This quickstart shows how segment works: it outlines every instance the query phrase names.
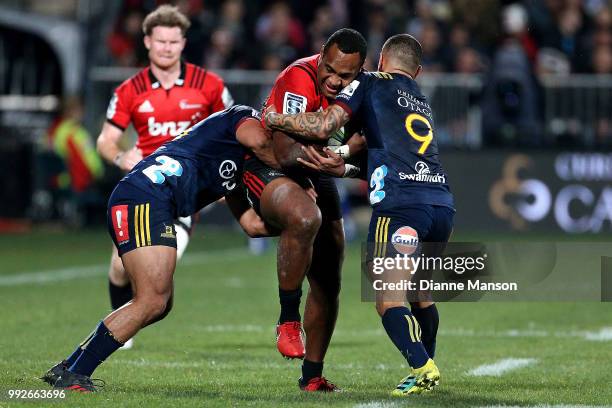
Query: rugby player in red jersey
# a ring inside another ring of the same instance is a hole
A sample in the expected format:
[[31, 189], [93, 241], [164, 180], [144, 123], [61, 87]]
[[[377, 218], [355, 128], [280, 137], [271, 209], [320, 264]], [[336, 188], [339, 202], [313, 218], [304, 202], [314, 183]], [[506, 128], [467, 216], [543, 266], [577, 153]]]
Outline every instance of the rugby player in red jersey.
[[[149, 155], [160, 146], [213, 113], [231, 106], [233, 101], [221, 78], [208, 70], [181, 61], [181, 55], [186, 43], [185, 34], [190, 25], [189, 20], [175, 7], [163, 5], [147, 15], [143, 23], [144, 43], [148, 51], [149, 65], [121, 84], [116, 90], [108, 106], [107, 119], [97, 140], [98, 151], [108, 161], [124, 171], [129, 171], [141, 160]], [[132, 299], [133, 291], [117, 249], [113, 246], [109, 272], [109, 289], [112, 308], [116, 309]], [[181, 257], [187, 245], [191, 228], [191, 217], [184, 217], [177, 220], [177, 257]], [[138, 139], [134, 147], [126, 151], [120, 150], [119, 141], [131, 121], [138, 135]], [[125, 348], [131, 347], [131, 338]]]
[[[277, 346], [280, 353], [287, 358], [304, 358], [299, 386], [305, 391], [334, 391], [338, 389], [322, 376], [323, 362], [334, 329], [338, 311], [338, 297], [340, 289], [340, 274], [344, 250], [344, 233], [337, 189], [332, 178], [324, 174], [304, 174], [296, 160], [297, 155], [302, 155], [300, 142], [280, 132], [274, 132], [273, 139], [276, 157], [283, 167], [283, 172], [267, 167], [255, 158], [246, 160], [243, 179], [253, 206], [267, 222], [281, 231], [278, 247], [278, 273], [281, 310], [277, 328]], [[361, 34], [352, 29], [341, 29], [332, 35], [323, 46], [320, 54], [298, 60], [285, 69], [278, 77], [267, 101], [265, 110], [286, 113], [310, 112], [325, 108], [336, 95], [358, 75], [366, 56], [366, 42]], [[302, 281], [306, 275], [310, 285], [304, 313], [305, 347], [301, 335], [301, 317], [299, 311]], [[304, 187], [308, 187], [312, 181], [317, 196], [315, 204]], [[346, 152], [350, 148], [345, 144], [339, 149]]]

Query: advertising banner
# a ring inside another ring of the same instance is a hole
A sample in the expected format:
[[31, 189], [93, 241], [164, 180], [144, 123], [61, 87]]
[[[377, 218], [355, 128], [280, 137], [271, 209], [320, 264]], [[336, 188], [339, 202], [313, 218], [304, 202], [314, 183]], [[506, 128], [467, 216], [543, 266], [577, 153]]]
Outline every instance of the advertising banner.
[[444, 154], [442, 160], [449, 177], [457, 209], [455, 227], [464, 231], [504, 233], [502, 232], [530, 232], [572, 234], [612, 234], [612, 153], [582, 152], [458, 152]]

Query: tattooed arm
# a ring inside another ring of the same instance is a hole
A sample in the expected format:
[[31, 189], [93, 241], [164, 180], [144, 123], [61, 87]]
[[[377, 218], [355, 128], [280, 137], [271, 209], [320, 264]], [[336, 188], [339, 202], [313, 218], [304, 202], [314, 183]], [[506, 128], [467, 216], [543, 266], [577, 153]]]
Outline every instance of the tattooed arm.
[[320, 112], [307, 112], [294, 115], [285, 115], [274, 112], [268, 112], [265, 116], [265, 122], [267, 127], [278, 130], [297, 135], [308, 140], [326, 140], [346, 123], [350, 118], [348, 113], [340, 106], [333, 104]]

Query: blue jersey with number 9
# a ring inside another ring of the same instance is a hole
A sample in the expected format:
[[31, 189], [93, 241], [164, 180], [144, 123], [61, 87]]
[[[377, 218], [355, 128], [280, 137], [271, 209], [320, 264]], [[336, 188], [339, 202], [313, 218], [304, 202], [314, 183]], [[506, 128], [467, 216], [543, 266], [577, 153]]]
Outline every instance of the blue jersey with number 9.
[[226, 195], [236, 187], [241, 174], [245, 155], [248, 151], [236, 140], [236, 131], [244, 119], [252, 118], [260, 121], [259, 112], [247, 106], [235, 105], [230, 108], [212, 115], [197, 124], [161, 147], [139, 163], [121, 180], [157, 196], [163, 200], [171, 200], [176, 206], [177, 216], [187, 216]]
[[351, 116], [361, 120], [368, 147], [368, 171], [370, 204], [376, 208], [383, 209], [422, 204], [455, 207], [448, 183], [448, 177], [441, 165], [433, 125], [432, 111], [426, 99], [420, 91], [416, 82], [408, 76], [381, 72], [361, 72], [356, 79], [339, 93], [334, 102], [340, 106]]

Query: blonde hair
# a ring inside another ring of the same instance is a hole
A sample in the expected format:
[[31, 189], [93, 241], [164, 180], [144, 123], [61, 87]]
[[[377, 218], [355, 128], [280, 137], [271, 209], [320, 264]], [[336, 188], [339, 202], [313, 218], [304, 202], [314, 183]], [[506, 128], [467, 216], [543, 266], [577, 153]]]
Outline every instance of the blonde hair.
[[178, 9], [176, 6], [166, 5], [162, 5], [147, 15], [144, 20], [142, 25], [143, 33], [150, 36], [154, 28], [158, 26], [171, 27], [180, 27], [183, 37], [191, 24], [187, 17], [182, 13]]

